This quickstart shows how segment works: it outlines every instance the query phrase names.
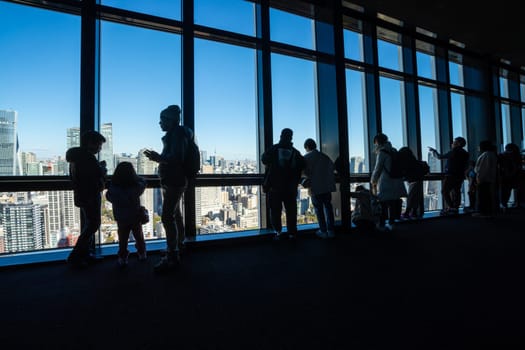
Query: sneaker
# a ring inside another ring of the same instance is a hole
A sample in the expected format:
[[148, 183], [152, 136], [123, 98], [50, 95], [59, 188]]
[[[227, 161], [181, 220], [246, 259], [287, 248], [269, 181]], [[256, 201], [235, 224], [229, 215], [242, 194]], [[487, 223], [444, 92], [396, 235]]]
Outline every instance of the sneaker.
[[137, 257], [138, 261], [145, 261], [147, 258], [147, 253], [145, 252], [141, 253], [137, 253]]
[[320, 230], [317, 230], [315, 233], [315, 235], [319, 238], [323, 239], [327, 238], [327, 232], [324, 232]]
[[178, 253], [174, 254], [168, 254], [160, 259], [160, 260], [154, 267], [154, 271], [159, 273], [171, 271], [177, 268], [180, 264], [180, 257]]
[[289, 235], [286, 233], [281, 233], [277, 232], [273, 238], [273, 239], [277, 241], [284, 240], [289, 238]]
[[117, 262], [119, 267], [123, 268], [127, 266], [128, 264], [128, 260], [129, 259], [125, 258], [118, 257], [118, 258]]
[[335, 232], [331, 230], [328, 230], [327, 233], [327, 238], [335, 238]]

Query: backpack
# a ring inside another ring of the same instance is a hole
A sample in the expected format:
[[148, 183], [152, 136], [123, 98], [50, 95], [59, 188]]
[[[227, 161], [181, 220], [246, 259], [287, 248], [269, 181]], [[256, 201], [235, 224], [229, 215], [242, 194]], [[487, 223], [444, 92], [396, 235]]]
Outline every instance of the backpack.
[[190, 180], [194, 179], [197, 175], [200, 170], [201, 163], [200, 156], [200, 151], [198, 146], [195, 142], [193, 138], [189, 137], [189, 136], [186, 132], [185, 135], [187, 142], [187, 146], [183, 164], [183, 168], [185, 176]]
[[387, 153], [391, 158], [391, 165], [390, 169], [384, 168], [388, 175], [392, 178], [404, 178], [406, 175], [406, 159], [403, 159], [404, 152], [398, 152], [396, 149], [392, 148], [392, 150], [388, 151], [382, 148], [381, 151]]
[[414, 158], [409, 163], [407, 167], [406, 174], [406, 180], [410, 182], [418, 181], [422, 180], [424, 176], [428, 174], [430, 172], [430, 168], [427, 162], [425, 161], [421, 161]]

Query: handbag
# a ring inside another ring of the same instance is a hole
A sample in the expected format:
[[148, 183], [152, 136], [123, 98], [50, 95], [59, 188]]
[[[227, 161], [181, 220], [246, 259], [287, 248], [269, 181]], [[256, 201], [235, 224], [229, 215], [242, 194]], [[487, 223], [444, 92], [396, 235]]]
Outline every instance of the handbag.
[[149, 212], [147, 208], [143, 206], [140, 206], [139, 211], [139, 220], [142, 225], [143, 225], [149, 222]]

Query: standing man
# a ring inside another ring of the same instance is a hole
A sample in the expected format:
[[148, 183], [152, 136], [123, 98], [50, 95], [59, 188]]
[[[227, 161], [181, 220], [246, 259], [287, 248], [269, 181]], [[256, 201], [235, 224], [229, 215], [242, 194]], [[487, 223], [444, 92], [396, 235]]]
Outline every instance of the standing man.
[[302, 181], [303, 186], [309, 189], [319, 226], [319, 230], [315, 234], [321, 238], [331, 238], [335, 237], [334, 228], [334, 218], [333, 207], [331, 201], [331, 192], [336, 191], [336, 187], [334, 171], [334, 163], [326, 154], [316, 149], [316, 143], [313, 139], [309, 138], [304, 141], [304, 147], [307, 153], [304, 157], [305, 161], [304, 175], [307, 177]]
[[444, 154], [439, 154], [435, 148], [429, 147], [429, 149], [437, 159], [446, 159], [445, 170], [445, 177], [442, 192], [446, 207], [446, 208], [441, 211], [440, 215], [457, 215], [459, 211], [459, 207], [461, 203], [461, 190], [465, 177], [465, 172], [468, 166], [469, 154], [464, 148], [466, 144], [466, 140], [462, 137], [456, 137], [453, 141], [451, 150]]
[[184, 171], [183, 164], [189, 141], [193, 139], [194, 135], [193, 131], [187, 127], [179, 125], [181, 118], [181, 111], [179, 105], [171, 105], [160, 112], [160, 127], [166, 134], [162, 137], [163, 149], [160, 154], [152, 150], [147, 150], [143, 153], [151, 160], [159, 163], [158, 170], [163, 198], [161, 219], [166, 233], [167, 253], [157, 264], [154, 268], [156, 272], [163, 272], [171, 270], [178, 266], [180, 262], [180, 252], [183, 246], [184, 236], [184, 225], [180, 206], [182, 197], [188, 185], [188, 180]]
[[95, 131], [87, 131], [81, 135], [81, 146], [68, 149], [66, 153], [66, 159], [69, 163], [70, 178], [72, 182], [74, 194], [74, 202], [75, 206], [79, 207], [81, 212], [82, 226], [81, 232], [73, 249], [67, 258], [67, 262], [74, 267], [85, 267], [94, 260], [94, 236], [101, 224], [101, 193], [105, 187], [105, 179], [107, 171], [105, 161], [99, 162], [95, 155], [100, 152], [102, 145], [106, 140], [101, 134]]
[[[268, 196], [270, 211], [270, 218], [272, 226], [276, 234], [275, 239], [280, 240], [286, 238], [295, 238], [297, 231], [297, 189], [305, 165], [304, 158], [297, 149], [294, 148], [292, 143], [293, 131], [288, 128], [281, 130], [280, 141], [264, 152], [261, 158], [262, 163], [266, 166], [265, 183], [263, 186]], [[286, 234], [282, 232], [282, 227], [281, 214], [283, 203], [285, 208], [287, 232]]]

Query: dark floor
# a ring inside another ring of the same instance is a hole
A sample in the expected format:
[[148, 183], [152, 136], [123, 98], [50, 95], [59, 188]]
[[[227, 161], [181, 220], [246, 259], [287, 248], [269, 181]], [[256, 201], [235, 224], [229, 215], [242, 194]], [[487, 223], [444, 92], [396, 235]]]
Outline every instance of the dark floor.
[[392, 234], [371, 236], [355, 233], [341, 234], [333, 240], [320, 240], [310, 236], [299, 237], [295, 242], [252, 241], [212, 247], [194, 247], [185, 255], [181, 269], [169, 275], [155, 275], [151, 269], [160, 256], [152, 254], [144, 264], [132, 259], [126, 270], [117, 269], [115, 258], [108, 258], [85, 270], [72, 270], [62, 263], [28, 266], [0, 270], [0, 345], [2, 349], [264, 349], [511, 349], [525, 349], [525, 254], [525, 210], [493, 219], [482, 219], [465, 216], [454, 218], [440, 218], [398, 225]]

